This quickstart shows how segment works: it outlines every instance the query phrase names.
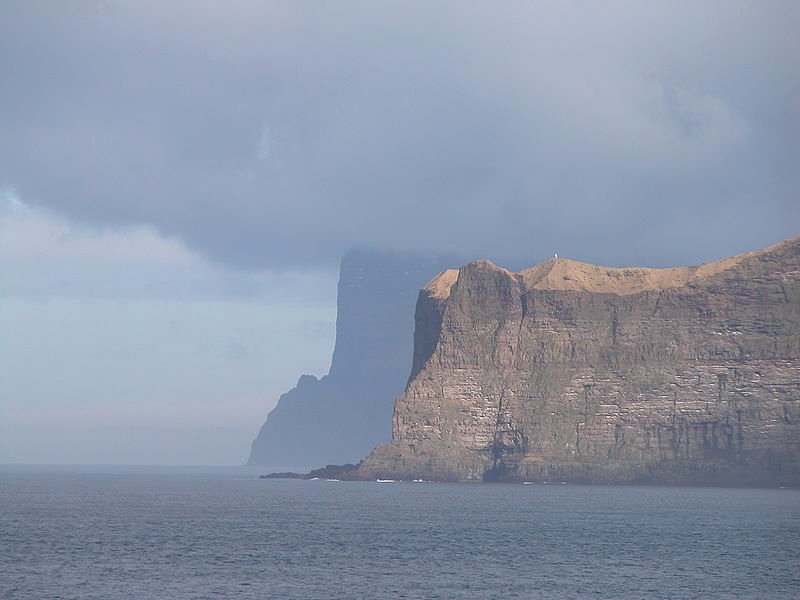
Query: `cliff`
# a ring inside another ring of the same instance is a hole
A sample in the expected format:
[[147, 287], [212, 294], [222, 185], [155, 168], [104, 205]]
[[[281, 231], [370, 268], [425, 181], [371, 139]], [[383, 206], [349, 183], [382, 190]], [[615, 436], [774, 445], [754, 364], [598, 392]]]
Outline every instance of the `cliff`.
[[402, 392], [407, 381], [412, 345], [414, 300], [420, 287], [444, 266], [441, 259], [380, 252], [352, 251], [342, 259], [338, 286], [336, 340], [330, 371], [327, 375], [319, 379], [311, 375], [303, 375], [295, 388], [282, 395], [252, 444], [248, 464], [281, 468], [304, 469], [334, 462], [356, 462], [379, 443], [390, 439], [393, 399]]
[[469, 480], [532, 480], [800, 485], [800, 237], [772, 247], [701, 266], [669, 269], [609, 268], [556, 258], [515, 274], [483, 260], [441, 273], [420, 291], [417, 303], [412, 374], [404, 394], [397, 398], [392, 419], [392, 443], [379, 446], [363, 461], [356, 475], [363, 478]]

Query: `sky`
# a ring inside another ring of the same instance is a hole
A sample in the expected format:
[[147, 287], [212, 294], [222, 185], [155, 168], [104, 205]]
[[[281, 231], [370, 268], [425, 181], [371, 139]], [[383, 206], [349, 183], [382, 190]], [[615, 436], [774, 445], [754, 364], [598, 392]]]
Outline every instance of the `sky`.
[[266, 412], [301, 373], [325, 374], [333, 345], [337, 263], [353, 247], [512, 259], [533, 264], [553, 254], [613, 266], [695, 264], [766, 246], [797, 234], [800, 223], [800, 36], [800, 4], [792, 1], [642, 2], [226, 2], [4, 1], [0, 8], [0, 462], [241, 464]]
[[73, 223], [43, 208], [33, 208], [7, 196], [0, 203], [0, 463], [237, 465], [246, 461], [250, 443], [272, 405], [305, 372], [326, 373], [334, 340], [336, 273], [327, 269], [236, 271], [212, 263], [174, 239], [161, 236], [148, 224], [107, 229]]

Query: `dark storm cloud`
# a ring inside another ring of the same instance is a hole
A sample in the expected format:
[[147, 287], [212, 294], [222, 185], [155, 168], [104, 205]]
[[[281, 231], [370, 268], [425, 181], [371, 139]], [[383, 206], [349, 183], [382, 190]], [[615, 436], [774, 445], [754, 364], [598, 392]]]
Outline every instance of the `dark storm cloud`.
[[800, 48], [794, 30], [800, 11], [794, 2], [626, 3], [151, 3], [99, 2], [38, 4], [5, 2], [0, 10], [0, 182], [29, 203], [44, 205], [76, 219], [104, 224], [150, 223], [212, 257], [237, 266], [308, 265], [335, 260], [351, 245], [540, 259], [552, 251], [597, 262], [663, 264], [699, 261], [765, 245], [797, 233], [800, 218], [797, 157], [800, 153]]

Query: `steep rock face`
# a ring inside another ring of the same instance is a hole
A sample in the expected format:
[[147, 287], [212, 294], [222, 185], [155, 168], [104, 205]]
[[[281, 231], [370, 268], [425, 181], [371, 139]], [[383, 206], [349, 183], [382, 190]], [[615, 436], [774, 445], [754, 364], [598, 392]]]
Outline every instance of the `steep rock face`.
[[392, 443], [377, 447], [362, 463], [358, 476], [455, 480], [559, 480], [613, 482], [647, 481], [673, 483], [800, 484], [800, 237], [770, 248], [697, 267], [670, 269], [611, 269], [557, 258], [515, 274], [482, 260], [441, 274], [422, 289], [418, 297], [412, 378], [394, 408]]
[[304, 469], [332, 463], [355, 462], [379, 443], [390, 439], [393, 398], [401, 393], [407, 381], [412, 346], [413, 304], [419, 288], [443, 267], [442, 259], [378, 252], [355, 251], [347, 254], [341, 263], [337, 303], [336, 342], [330, 372], [320, 379], [310, 375], [303, 375], [295, 388], [282, 395], [253, 442], [248, 463], [276, 468]]

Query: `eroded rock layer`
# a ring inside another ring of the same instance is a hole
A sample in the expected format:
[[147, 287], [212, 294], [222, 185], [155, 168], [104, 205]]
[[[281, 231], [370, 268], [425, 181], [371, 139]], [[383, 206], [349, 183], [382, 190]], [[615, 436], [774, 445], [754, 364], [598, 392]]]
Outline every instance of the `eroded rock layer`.
[[522, 480], [750, 484], [765, 485], [800, 484], [800, 237], [769, 248], [698, 267], [670, 269], [612, 269], [557, 258], [515, 274], [482, 260], [438, 275], [418, 295], [412, 374], [405, 392], [394, 404], [392, 443], [379, 446], [360, 464], [359, 477], [455, 480]]

